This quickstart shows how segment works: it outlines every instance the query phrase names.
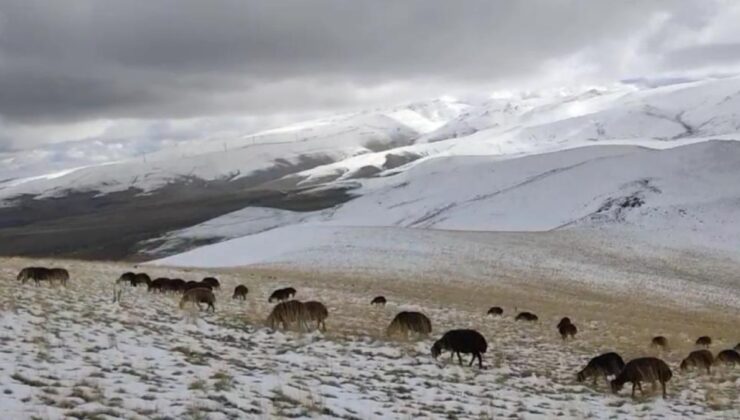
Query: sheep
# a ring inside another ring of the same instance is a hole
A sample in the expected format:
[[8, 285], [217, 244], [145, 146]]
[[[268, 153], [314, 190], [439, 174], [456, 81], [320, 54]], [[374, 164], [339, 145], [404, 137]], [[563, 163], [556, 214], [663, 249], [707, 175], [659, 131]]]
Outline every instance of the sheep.
[[729, 366], [740, 365], [740, 355], [737, 350], [731, 349], [727, 349], [719, 352], [716, 358], [717, 363], [721, 362]]
[[317, 321], [317, 328], [321, 331], [326, 331], [325, 321], [329, 314], [327, 309], [325, 305], [320, 302], [316, 301], [308, 301], [303, 304], [307, 313], [307, 321]]
[[51, 284], [55, 281], [59, 281], [63, 286], [66, 286], [70, 276], [68, 270], [61, 268], [52, 268], [47, 271], [48, 280]]
[[503, 314], [504, 312], [502, 308], [500, 307], [492, 307], [487, 311], [487, 315], [498, 316], [504, 315]]
[[169, 284], [171, 280], [168, 278], [161, 277], [153, 280], [148, 284], [148, 292], [159, 292], [161, 293], [168, 290]]
[[425, 336], [431, 333], [432, 329], [431, 322], [425, 315], [419, 312], [403, 311], [396, 315], [386, 330], [387, 336], [392, 336], [397, 334], [405, 336], [410, 332]]
[[557, 325], [558, 330], [559, 329], [564, 325], [572, 324], [571, 323], [571, 321], [569, 317], [563, 317]]
[[714, 358], [712, 354], [708, 349], [693, 351], [684, 359], [682, 361], [680, 365], [680, 370], [685, 371], [691, 368], [705, 368], [708, 374], [712, 373], [711, 372], [711, 366], [714, 362]]
[[212, 291], [212, 285], [201, 282], [193, 281], [189, 281], [185, 283], [183, 290], [186, 291], [197, 288], [207, 288]]
[[283, 329], [287, 329], [290, 324], [295, 323], [299, 325], [301, 329], [305, 329], [308, 318], [308, 314], [305, 306], [302, 302], [295, 300], [289, 300], [276, 304], [266, 321], [266, 324], [271, 328], [275, 329], [281, 325]]
[[183, 279], [177, 278], [171, 280], [165, 284], [165, 291], [178, 292], [184, 292], [186, 283]]
[[639, 358], [634, 359], [627, 363], [624, 368], [616, 378], [610, 382], [613, 393], [618, 393], [626, 382], [632, 382], [632, 398], [635, 398], [635, 389], [638, 388], [644, 394], [641, 384], [642, 380], [655, 384], [656, 381], [661, 382], [663, 398], [666, 398], [666, 384], [672, 377], [672, 372], [666, 363], [658, 358], [650, 357]]
[[135, 282], [135, 278], [136, 274], [132, 272], [125, 272], [116, 280], [116, 284], [125, 283], [132, 284]]
[[483, 368], [482, 361], [482, 354], [486, 352], [488, 346], [484, 337], [477, 331], [469, 329], [459, 329], [457, 330], [451, 330], [445, 333], [442, 337], [434, 343], [431, 349], [431, 354], [435, 359], [444, 351], [451, 351], [451, 360], [457, 354], [460, 365], [462, 365], [462, 360], [461, 353], [466, 354], [473, 354], [468, 366], [471, 366], [477, 357], [479, 364], [479, 368]]
[[273, 292], [268, 299], [268, 302], [271, 303], [274, 301], [278, 301], [279, 302], [288, 300], [290, 297], [290, 291], [286, 288], [281, 288], [283, 289], [278, 289]]
[[180, 309], [182, 309], [186, 303], [191, 302], [196, 304], [200, 310], [204, 310], [203, 309], [200, 304], [204, 303], [208, 304], [206, 310], [210, 309], [213, 312], [215, 312], [215, 296], [210, 288], [193, 288], [185, 292], [182, 297], [179, 304]]
[[559, 326], [558, 329], [562, 339], [565, 340], [569, 337], [574, 338], [577, 333], [577, 329], [575, 325], [568, 323], [569, 324], [564, 324]]
[[377, 296], [371, 300], [371, 305], [380, 305], [385, 306], [387, 302], [386, 298], [383, 296]]
[[220, 289], [220, 284], [218, 280], [214, 277], [206, 277], [202, 279], [201, 283], [209, 285], [212, 289]]
[[711, 345], [712, 341], [712, 339], [708, 336], [701, 336], [696, 340], [695, 344], [698, 346], [702, 346], [706, 348], [707, 348]]
[[584, 382], [587, 378], [592, 377], [594, 386], [596, 385], [597, 377], [602, 376], [608, 385], [609, 383], [607, 377], [611, 375], [617, 376], [621, 372], [625, 365], [625, 364], [621, 356], [615, 352], [608, 352], [595, 357], [590, 360], [585, 368], [578, 372], [577, 377], [577, 382]]
[[40, 285], [40, 281], [48, 281], [51, 285], [54, 281], [58, 281], [65, 287], [69, 278], [69, 273], [66, 269], [60, 268], [30, 267], [25, 267], [17, 274], [17, 280], [23, 283], [30, 279], [34, 281], [37, 286]]
[[668, 340], [663, 336], [657, 336], [652, 338], [651, 343], [651, 347], [659, 347], [665, 350], [668, 348]]
[[232, 299], [237, 299], [246, 300], [246, 296], [248, 293], [248, 288], [243, 285], [239, 285], [235, 287]]
[[42, 280], [48, 280], [48, 269], [44, 267], [25, 267], [19, 272], [17, 276], [17, 280], [24, 284], [29, 280], [33, 280], [38, 286]]
[[529, 312], [521, 312], [516, 316], [515, 320], [518, 321], [529, 321], [531, 322], [538, 321], [538, 317], [534, 314]]
[[147, 286], [151, 283], [151, 279], [149, 275], [145, 273], [136, 273], [132, 279], [130, 281], [131, 285], [135, 287], [138, 287], [138, 285], [147, 285]]

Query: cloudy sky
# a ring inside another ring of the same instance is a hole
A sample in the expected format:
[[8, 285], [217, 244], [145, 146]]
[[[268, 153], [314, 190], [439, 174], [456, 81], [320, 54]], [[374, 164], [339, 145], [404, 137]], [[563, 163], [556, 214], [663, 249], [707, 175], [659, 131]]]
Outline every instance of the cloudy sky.
[[131, 147], [145, 148], [182, 139], [223, 137], [319, 115], [451, 94], [488, 91], [504, 88], [536, 88], [544, 85], [604, 83], [633, 78], [696, 77], [740, 72], [740, 1], [563, 0], [486, 1], [383, 0], [283, 1], [164, 1], [0, 0], [0, 151], [35, 147], [77, 140], [113, 139], [131, 142]]

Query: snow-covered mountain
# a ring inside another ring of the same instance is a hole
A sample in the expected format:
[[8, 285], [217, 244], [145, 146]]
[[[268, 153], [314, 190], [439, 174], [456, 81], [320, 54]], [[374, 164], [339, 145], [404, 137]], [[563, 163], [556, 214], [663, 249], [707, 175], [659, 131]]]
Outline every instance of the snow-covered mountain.
[[[161, 219], [156, 229], [138, 226], [117, 256], [146, 252], [159, 256], [218, 241], [298, 225], [363, 226], [494, 231], [538, 231], [569, 228], [661, 231], [666, 239], [671, 231], [700, 245], [727, 248], [735, 245], [740, 195], [736, 180], [740, 178], [740, 144], [729, 141], [740, 139], [740, 76], [650, 88], [621, 85], [529, 92], [495, 93], [484, 99], [440, 99], [310, 121], [218, 142], [194, 142], [136, 159], [7, 180], [0, 183], [4, 227], [15, 229], [7, 238], [37, 233], [40, 222], [46, 231], [64, 230], [70, 223], [58, 214], [72, 212], [76, 220], [89, 220], [90, 212], [119, 210], [128, 214], [132, 223]], [[111, 232], [118, 242], [129, 221], [122, 220], [120, 229]]]

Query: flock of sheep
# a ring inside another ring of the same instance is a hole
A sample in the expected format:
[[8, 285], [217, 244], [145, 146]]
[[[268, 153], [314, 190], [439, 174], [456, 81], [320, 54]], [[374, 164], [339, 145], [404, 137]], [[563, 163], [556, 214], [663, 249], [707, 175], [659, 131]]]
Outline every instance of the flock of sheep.
[[[666, 383], [671, 379], [673, 374], [670, 368], [663, 360], [653, 357], [636, 358], [625, 364], [621, 356], [613, 351], [592, 358], [576, 376], [579, 383], [591, 378], [595, 385], [598, 378], [602, 377], [616, 394], [628, 382], [632, 384], [632, 398], [636, 389], [642, 391], [642, 382], [660, 383], [664, 399], [666, 395]], [[219, 281], [213, 277], [207, 277], [198, 282], [160, 277], [152, 280], [146, 273], [126, 272], [116, 280], [117, 285], [128, 284], [134, 287], [146, 286], [150, 293], [181, 293], [179, 306], [182, 310], [188, 303], [196, 306], [201, 310], [215, 310], [216, 297], [212, 290], [221, 288]], [[271, 328], [297, 328], [304, 331], [314, 329], [325, 331], [329, 312], [325, 305], [317, 301], [302, 302], [293, 299], [297, 292], [293, 287], [274, 290], [267, 302], [277, 302], [265, 322]], [[435, 359], [444, 351], [450, 352], [451, 361], [456, 354], [462, 366], [462, 354], [471, 355], [470, 367], [477, 358], [479, 367], [483, 367], [482, 354], [486, 353], [488, 345], [484, 336], [477, 331], [470, 329], [455, 329], [447, 332], [432, 345], [431, 354]], [[428, 336], [432, 331], [431, 320], [422, 312], [404, 311], [397, 314], [386, 329], [388, 337], [413, 335]], [[720, 351], [715, 358], [707, 348], [691, 352], [680, 364], [681, 371], [696, 368], [710, 370], [713, 364], [722, 364], [729, 366], [740, 365], [740, 343], [733, 348]], [[23, 283], [31, 279], [39, 286], [42, 281], [66, 285], [69, 278], [68, 270], [60, 268], [26, 267], [19, 272], [17, 279]], [[574, 338], [578, 330], [568, 317], [563, 317], [556, 327], [563, 340]], [[245, 300], [249, 291], [245, 285], [237, 285], [231, 298]], [[529, 312], [518, 312], [515, 321], [538, 322], [538, 316]], [[652, 338], [651, 346], [666, 349], [669, 342], [663, 335]], [[711, 337], [703, 336], [696, 339], [696, 345], [707, 347], [711, 344]], [[493, 316], [503, 316], [504, 310], [499, 307], [491, 307], [486, 314]], [[387, 301], [382, 295], [371, 299], [371, 305], [385, 305]], [[609, 376], [615, 377], [609, 382]]]

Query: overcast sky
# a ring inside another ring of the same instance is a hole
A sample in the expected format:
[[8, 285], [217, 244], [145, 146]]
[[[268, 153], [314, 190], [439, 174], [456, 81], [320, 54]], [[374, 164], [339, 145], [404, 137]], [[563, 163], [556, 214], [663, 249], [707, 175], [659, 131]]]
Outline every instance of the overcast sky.
[[535, 88], [543, 85], [605, 83], [630, 78], [691, 77], [717, 73], [735, 73], [740, 69], [740, 1], [632, 1], [596, 0], [466, 1], [400, 0], [228, 1], [0, 0], [0, 150], [34, 147], [45, 143], [84, 139], [134, 138], [138, 141], [225, 136], [322, 114], [472, 91], [482, 92], [502, 88]]

